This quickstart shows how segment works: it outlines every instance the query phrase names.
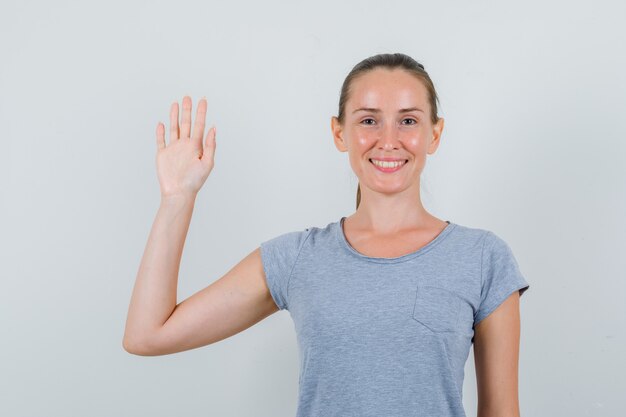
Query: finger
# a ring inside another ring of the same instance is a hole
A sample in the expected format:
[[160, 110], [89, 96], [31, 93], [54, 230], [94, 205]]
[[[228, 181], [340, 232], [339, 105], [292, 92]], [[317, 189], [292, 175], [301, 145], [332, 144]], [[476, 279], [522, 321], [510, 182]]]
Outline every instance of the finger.
[[216, 127], [212, 126], [207, 133], [204, 146], [203, 154], [201, 160], [206, 163], [214, 163], [214, 157], [216, 146]]
[[198, 105], [196, 117], [194, 125], [192, 140], [197, 143], [200, 147], [202, 139], [204, 135], [205, 123], [207, 108], [207, 103], [206, 98], [203, 97], [200, 101]]
[[191, 99], [188, 95], [183, 98], [182, 111], [182, 119], [180, 131], [180, 138], [189, 138], [190, 134], [191, 126], [191, 114], [192, 104]]
[[178, 102], [174, 102], [171, 106], [170, 115], [170, 144], [175, 140], [179, 139], [178, 108]]
[[157, 140], [157, 146], [159, 150], [163, 149], [166, 147], [165, 142], [165, 128], [164, 126], [160, 121], [157, 126], [156, 134]]

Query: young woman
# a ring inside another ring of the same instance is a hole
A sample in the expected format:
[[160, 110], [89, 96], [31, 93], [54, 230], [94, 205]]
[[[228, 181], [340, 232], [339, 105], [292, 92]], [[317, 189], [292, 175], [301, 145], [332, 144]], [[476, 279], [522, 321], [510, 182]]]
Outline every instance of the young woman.
[[507, 243], [493, 232], [441, 220], [426, 211], [420, 200], [420, 178], [428, 154], [433, 154], [439, 145], [444, 122], [437, 114], [437, 93], [423, 66], [405, 54], [380, 54], [358, 63], [346, 78], [341, 91], [338, 116], [330, 119], [334, 143], [339, 151], [348, 153], [350, 164], [359, 180], [356, 212], [326, 225], [283, 234], [264, 242], [217, 281], [177, 305], [177, 278], [182, 251], [196, 195], [214, 166], [216, 129], [212, 126], [203, 142], [207, 102], [201, 99], [192, 131], [190, 97], [184, 97], [181, 127], [178, 123], [178, 103], [173, 103], [170, 114], [170, 143], [165, 143], [164, 124], [157, 124], [157, 167], [162, 199], [140, 266], [130, 304], [123, 343], [125, 350], [138, 355], [161, 355], [188, 350], [220, 341], [249, 327], [277, 311], [288, 309], [295, 323], [300, 356], [298, 416], [465, 416], [462, 403], [464, 366], [473, 342], [478, 392], [478, 417], [519, 416], [518, 393], [518, 360], [520, 329], [519, 297], [529, 288]]

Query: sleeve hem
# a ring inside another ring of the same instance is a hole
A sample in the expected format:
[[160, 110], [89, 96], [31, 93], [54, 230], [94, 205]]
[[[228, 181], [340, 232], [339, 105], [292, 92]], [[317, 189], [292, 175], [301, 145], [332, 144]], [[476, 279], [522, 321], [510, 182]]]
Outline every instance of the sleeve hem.
[[494, 311], [511, 295], [516, 291], [520, 291], [520, 297], [530, 286], [528, 283], [524, 282], [522, 283], [518, 283], [507, 290], [502, 292], [495, 300], [493, 304], [488, 308], [477, 314], [474, 320], [474, 327], [477, 325]]
[[262, 258], [266, 259], [266, 262], [262, 262], [264, 271], [266, 284], [267, 284], [271, 295], [275, 303], [278, 307], [281, 310], [285, 309], [285, 305], [282, 300], [277, 289], [274, 287], [277, 285], [273, 277], [274, 269], [275, 269], [270, 256], [266, 253], [267, 249], [264, 244], [260, 244], [260, 249]]

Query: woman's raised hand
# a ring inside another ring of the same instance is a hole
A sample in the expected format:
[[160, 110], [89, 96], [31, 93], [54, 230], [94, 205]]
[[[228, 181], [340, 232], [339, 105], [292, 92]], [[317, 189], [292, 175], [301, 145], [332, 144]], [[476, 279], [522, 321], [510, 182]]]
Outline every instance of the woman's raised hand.
[[170, 113], [170, 127], [169, 144], [165, 144], [165, 125], [159, 121], [156, 132], [158, 149], [156, 158], [158, 179], [160, 184], [161, 197], [182, 196], [188, 196], [195, 197], [213, 168], [214, 162], [216, 127], [210, 128], [203, 143], [207, 103], [206, 99], [201, 99], [198, 105], [192, 132], [191, 116], [192, 104], [190, 96], [184, 96], [182, 105], [183, 109], [181, 123], [179, 128], [179, 109], [178, 102], [172, 103]]

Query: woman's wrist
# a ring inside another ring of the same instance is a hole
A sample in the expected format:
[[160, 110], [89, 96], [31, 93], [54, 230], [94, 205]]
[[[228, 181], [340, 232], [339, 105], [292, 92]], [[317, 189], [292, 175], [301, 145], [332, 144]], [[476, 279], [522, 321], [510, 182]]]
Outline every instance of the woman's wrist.
[[161, 194], [161, 204], [183, 204], [191, 202], [192, 204], [195, 200], [197, 194], [193, 193], [177, 193], [175, 194], [166, 194], [168, 195]]

